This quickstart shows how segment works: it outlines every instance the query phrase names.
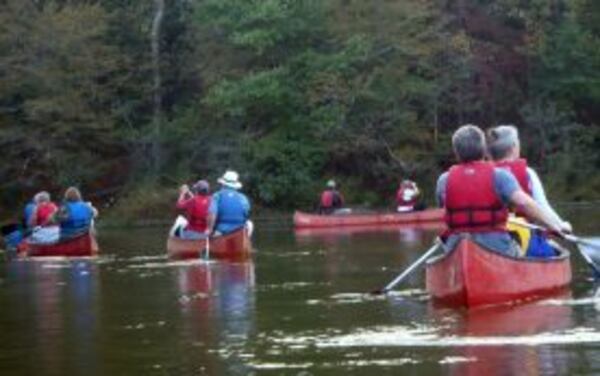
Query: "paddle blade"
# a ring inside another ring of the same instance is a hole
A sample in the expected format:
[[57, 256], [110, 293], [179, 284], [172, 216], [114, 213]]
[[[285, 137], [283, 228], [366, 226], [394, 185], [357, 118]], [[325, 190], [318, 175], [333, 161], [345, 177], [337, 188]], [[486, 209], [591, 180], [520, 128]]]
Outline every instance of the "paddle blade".
[[596, 255], [599, 260], [600, 260], [600, 238], [580, 238], [579, 245], [584, 248], [587, 253], [591, 256], [592, 255]]
[[594, 269], [596, 278], [600, 278], [600, 238], [581, 238], [577, 243], [578, 248], [584, 257], [592, 267]]

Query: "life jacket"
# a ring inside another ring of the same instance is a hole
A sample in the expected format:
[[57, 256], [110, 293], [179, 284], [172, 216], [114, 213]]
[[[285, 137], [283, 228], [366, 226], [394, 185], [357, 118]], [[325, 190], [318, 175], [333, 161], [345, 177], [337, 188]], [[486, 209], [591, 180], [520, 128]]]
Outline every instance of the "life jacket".
[[320, 204], [321, 208], [329, 209], [330, 208], [339, 208], [343, 206], [343, 200], [340, 193], [335, 190], [329, 189], [324, 191], [321, 195]]
[[403, 183], [398, 190], [396, 196], [396, 201], [398, 206], [408, 206], [412, 207], [416, 204], [418, 199], [417, 188], [415, 183]]
[[333, 206], [333, 192], [330, 190], [326, 190], [322, 192], [320, 200], [320, 206], [324, 208], [329, 208]]
[[85, 233], [89, 230], [93, 216], [92, 208], [87, 204], [82, 201], [78, 201], [76, 202], [68, 202], [64, 204], [68, 214], [68, 217], [60, 222], [60, 231], [61, 237], [67, 237]]
[[453, 166], [449, 171], [446, 189], [445, 204], [446, 211], [445, 218], [449, 233], [458, 232], [472, 232], [505, 231], [508, 214], [508, 209], [500, 200], [494, 188], [494, 165], [488, 162], [476, 161]]
[[224, 189], [219, 192], [217, 196], [217, 215], [216, 222], [217, 230], [221, 231], [223, 229], [227, 232], [243, 226], [248, 218], [248, 214], [247, 209], [244, 204], [246, 200], [242, 194], [232, 189]]
[[208, 219], [209, 209], [211, 201], [211, 196], [207, 195], [195, 195], [192, 199], [191, 205], [187, 207], [186, 216], [188, 223], [186, 229], [198, 232], [203, 232], [207, 229], [208, 223]]
[[495, 162], [496, 167], [507, 169], [514, 175], [520, 186], [523, 191], [530, 195], [532, 194], [531, 183], [529, 176], [527, 172], [527, 163], [526, 159], [521, 158], [511, 161], [503, 161]]
[[57, 210], [57, 206], [51, 202], [44, 202], [36, 206], [36, 221], [35, 226], [44, 226], [48, 225], [52, 215]]

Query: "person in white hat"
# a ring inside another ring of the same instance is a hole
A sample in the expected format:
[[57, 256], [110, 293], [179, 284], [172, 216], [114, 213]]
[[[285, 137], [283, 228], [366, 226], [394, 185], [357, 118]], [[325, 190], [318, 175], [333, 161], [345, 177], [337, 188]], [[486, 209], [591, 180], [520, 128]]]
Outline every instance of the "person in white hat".
[[238, 173], [229, 169], [218, 181], [222, 188], [213, 195], [209, 211], [211, 215], [210, 226], [213, 233], [220, 234], [226, 234], [234, 231], [247, 225], [250, 213], [250, 203], [247, 197], [239, 191], [242, 187], [242, 183], [240, 182]]

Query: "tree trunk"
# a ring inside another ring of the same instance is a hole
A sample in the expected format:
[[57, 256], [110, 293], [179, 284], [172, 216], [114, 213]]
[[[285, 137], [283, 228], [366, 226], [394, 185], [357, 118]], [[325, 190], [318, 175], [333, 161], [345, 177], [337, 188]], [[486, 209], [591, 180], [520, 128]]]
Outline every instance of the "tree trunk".
[[153, 79], [153, 133], [151, 149], [152, 156], [152, 168], [154, 173], [158, 174], [161, 163], [161, 149], [160, 144], [162, 112], [162, 83], [160, 67], [160, 46], [161, 28], [164, 15], [165, 0], [155, 0], [155, 13], [151, 31], [152, 55]]

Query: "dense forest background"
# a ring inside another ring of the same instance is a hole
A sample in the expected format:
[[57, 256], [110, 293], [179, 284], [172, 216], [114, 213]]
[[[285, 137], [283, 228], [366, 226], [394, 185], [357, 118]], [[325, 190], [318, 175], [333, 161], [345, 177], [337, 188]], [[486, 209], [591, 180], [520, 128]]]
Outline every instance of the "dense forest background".
[[170, 205], [178, 185], [204, 176], [214, 181], [228, 168], [239, 170], [247, 192], [259, 207], [310, 208], [327, 178], [336, 178], [350, 202], [360, 205], [388, 206], [400, 177], [413, 177], [430, 196], [436, 176], [453, 162], [449, 138], [457, 126], [470, 122], [484, 127], [512, 123], [521, 130], [524, 154], [541, 174], [551, 197], [569, 201], [600, 200], [600, 38], [600, 2], [596, 0], [101, 0], [0, 0], [0, 143], [2, 147], [0, 202], [4, 217], [40, 189], [50, 190], [56, 197], [66, 185], [79, 185], [89, 198], [133, 215], [147, 215], [149, 208]]

